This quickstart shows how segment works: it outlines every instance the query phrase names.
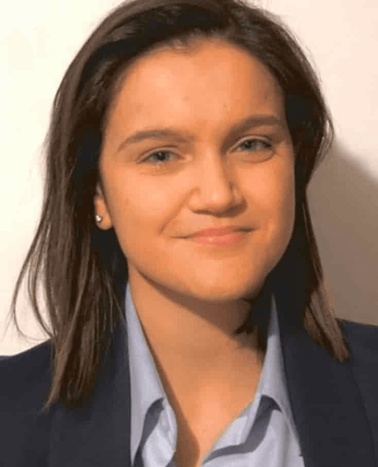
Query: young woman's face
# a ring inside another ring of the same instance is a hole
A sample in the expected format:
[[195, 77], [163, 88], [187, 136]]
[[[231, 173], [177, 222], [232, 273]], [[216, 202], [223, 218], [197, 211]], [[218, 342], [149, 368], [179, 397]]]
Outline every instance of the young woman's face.
[[[98, 184], [94, 211], [104, 217], [99, 228], [106, 229], [113, 227], [128, 263], [130, 283], [148, 281], [185, 296], [212, 302], [232, 300], [255, 295], [283, 254], [291, 237], [295, 216], [294, 159], [292, 143], [286, 122], [283, 96], [278, 84], [262, 63], [241, 49], [224, 42], [206, 40], [190, 52], [162, 49], [140, 58], [127, 70], [109, 115], [99, 162], [103, 191]], [[234, 243], [220, 244], [208, 237], [208, 243], [199, 243], [190, 236], [199, 230], [225, 226], [239, 226], [247, 231], [237, 233]], [[136, 136], [139, 132], [156, 131], [154, 136]], [[170, 128], [170, 133], [158, 132]]]

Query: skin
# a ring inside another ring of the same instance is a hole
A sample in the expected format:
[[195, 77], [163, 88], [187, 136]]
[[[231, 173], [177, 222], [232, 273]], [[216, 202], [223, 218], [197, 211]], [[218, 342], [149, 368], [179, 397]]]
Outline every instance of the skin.
[[[100, 159], [100, 179], [94, 201], [95, 212], [104, 218], [98, 227], [105, 230], [113, 227], [128, 263], [129, 279], [134, 301], [144, 332], [178, 419], [179, 434], [177, 459], [180, 464], [194, 465], [224, 427], [250, 400], [262, 370], [254, 334], [235, 337], [231, 334], [245, 319], [249, 310], [240, 298], [256, 296], [267, 276], [284, 254], [293, 230], [295, 208], [293, 147], [286, 121], [283, 94], [278, 84], [265, 66], [245, 51], [224, 41], [206, 39], [185, 51], [163, 48], [137, 59], [125, 73], [109, 112]], [[200, 229], [229, 224], [237, 224], [254, 230], [243, 234], [240, 242], [232, 246], [200, 245], [187, 236]], [[136, 131], [174, 126], [180, 132], [193, 134], [193, 141], [180, 142], [170, 137], [150, 139], [132, 144], [121, 144]], [[228, 141], [227, 134], [233, 125], [249, 115], [273, 115], [280, 121], [279, 125], [266, 124], [249, 128]], [[210, 430], [202, 421], [210, 416], [213, 422]]]

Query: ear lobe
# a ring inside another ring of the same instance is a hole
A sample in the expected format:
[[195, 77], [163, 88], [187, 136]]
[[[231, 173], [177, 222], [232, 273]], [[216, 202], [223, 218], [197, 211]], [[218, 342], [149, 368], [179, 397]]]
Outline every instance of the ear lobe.
[[104, 230], [108, 230], [113, 226], [105, 197], [100, 183], [97, 183], [96, 188], [96, 192], [94, 198], [94, 215], [98, 215], [102, 217], [102, 221], [96, 224], [100, 229]]

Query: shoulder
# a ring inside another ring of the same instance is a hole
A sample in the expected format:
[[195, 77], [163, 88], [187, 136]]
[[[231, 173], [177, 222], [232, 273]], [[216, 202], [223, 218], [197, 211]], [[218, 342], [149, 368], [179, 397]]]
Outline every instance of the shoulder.
[[345, 340], [350, 353], [350, 358], [348, 362], [355, 380], [360, 392], [367, 416], [369, 418], [376, 441], [378, 444], [378, 341], [378, 326], [369, 324], [365, 324], [344, 320], [338, 320], [343, 328]]
[[51, 341], [49, 340], [29, 349], [14, 355], [0, 357], [0, 413], [6, 413], [11, 409], [16, 412], [33, 411], [43, 406], [45, 398], [48, 393], [50, 385], [52, 372], [51, 351]]
[[[28, 403], [32, 402], [33, 397], [37, 403], [37, 393], [42, 392], [49, 385], [51, 378], [51, 341], [48, 340], [40, 344], [18, 354], [7, 356], [0, 356], [0, 378], [1, 382], [0, 391], [0, 407], [6, 410], [6, 404], [15, 400], [24, 401]], [[22, 410], [22, 405], [17, 406]]]
[[344, 334], [344, 338], [350, 353], [350, 357], [349, 362], [354, 372], [358, 379], [366, 381], [368, 380], [377, 385], [377, 395], [378, 393], [378, 373], [376, 370], [378, 363], [378, 326], [370, 324], [366, 324], [340, 319], [338, 319]]
[[365, 324], [342, 319], [338, 319], [344, 332], [344, 336], [352, 356], [352, 360], [355, 359], [359, 360], [363, 359], [369, 362], [378, 361], [378, 326], [371, 324]]
[[0, 465], [28, 465], [32, 466], [45, 465], [48, 453], [48, 441], [50, 421], [50, 413], [41, 413], [49, 392], [51, 379], [51, 341], [46, 341], [37, 346], [15, 355], [0, 357], [0, 433], [6, 433], [6, 441], [0, 451]]

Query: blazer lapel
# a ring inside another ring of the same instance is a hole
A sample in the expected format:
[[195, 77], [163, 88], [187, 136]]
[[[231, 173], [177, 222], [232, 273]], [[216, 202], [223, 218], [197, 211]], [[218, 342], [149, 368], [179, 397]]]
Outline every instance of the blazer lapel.
[[298, 433], [305, 467], [376, 467], [368, 422], [363, 406], [363, 402], [349, 363], [340, 363], [333, 359], [327, 351], [318, 345], [308, 336], [307, 332], [284, 319], [285, 313], [277, 304], [282, 349], [289, 396]]
[[126, 327], [123, 322], [117, 326], [112, 344], [92, 397], [87, 407], [78, 409], [70, 410], [59, 404], [54, 408], [51, 425], [49, 467], [131, 467], [130, 452], [131, 413], [130, 408], [130, 380], [127, 347]]
[[[287, 316], [277, 300], [277, 307], [283, 356], [289, 396], [301, 446], [305, 467], [376, 467], [368, 422], [363, 407], [362, 399], [349, 364], [337, 362], [322, 348], [313, 341], [306, 332], [287, 320]], [[130, 454], [131, 411], [130, 406], [130, 380], [128, 359], [126, 326], [123, 322], [117, 326], [114, 335], [114, 340], [90, 402], [85, 408], [70, 410], [58, 403], [53, 410], [50, 443], [49, 467], [108, 467], [131, 467]]]

